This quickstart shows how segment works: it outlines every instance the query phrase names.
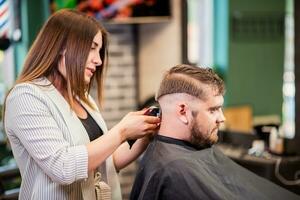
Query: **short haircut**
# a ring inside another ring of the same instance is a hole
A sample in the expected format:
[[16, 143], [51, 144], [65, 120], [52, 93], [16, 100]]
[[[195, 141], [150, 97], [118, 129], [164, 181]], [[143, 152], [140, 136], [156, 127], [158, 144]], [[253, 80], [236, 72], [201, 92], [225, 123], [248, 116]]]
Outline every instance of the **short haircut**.
[[160, 87], [156, 96], [156, 100], [163, 96], [168, 94], [181, 93], [185, 93], [198, 98], [202, 100], [206, 100], [205, 87], [209, 86], [213, 88], [217, 95], [224, 95], [225, 91], [225, 88], [223, 80], [210, 68], [206, 68], [193, 66], [184, 64], [180, 64], [171, 68], [170, 70], [165, 73], [161, 82]]

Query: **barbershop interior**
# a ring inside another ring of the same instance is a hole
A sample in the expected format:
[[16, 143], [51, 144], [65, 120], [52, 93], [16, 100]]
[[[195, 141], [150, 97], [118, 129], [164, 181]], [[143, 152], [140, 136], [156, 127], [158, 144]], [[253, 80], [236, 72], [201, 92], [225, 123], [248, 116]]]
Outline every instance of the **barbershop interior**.
[[[89, 8], [96, 1], [80, 0], [0, 0], [0, 106], [2, 111], [6, 95], [21, 71], [26, 56], [42, 25], [52, 13], [64, 8], [77, 9], [92, 15], [103, 24], [109, 33], [108, 66], [104, 83], [104, 99], [101, 112], [108, 128], [112, 127], [129, 112], [156, 105], [155, 95], [164, 72], [173, 66], [182, 63], [211, 68], [223, 79], [226, 87], [223, 110], [226, 120], [219, 130], [217, 147], [226, 155], [238, 164], [260, 176], [300, 196], [300, 65], [300, 35], [300, 2], [296, 0], [156, 0], [133, 1], [123, 0], [108, 1], [107, 6], [100, 9], [115, 9], [109, 17], [97, 18], [101, 10], [96, 11]], [[4, 130], [1, 111], [0, 116], [0, 199], [18, 199], [21, 176]], [[139, 158], [118, 173], [121, 185], [123, 199], [129, 199], [131, 189], [139, 163]]]

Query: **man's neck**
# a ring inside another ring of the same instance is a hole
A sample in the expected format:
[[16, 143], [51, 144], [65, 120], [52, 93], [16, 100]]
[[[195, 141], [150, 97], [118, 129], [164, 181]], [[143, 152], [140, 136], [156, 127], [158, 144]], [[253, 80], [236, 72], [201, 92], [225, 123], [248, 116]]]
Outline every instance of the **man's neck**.
[[161, 135], [172, 138], [186, 141], [190, 141], [190, 134], [189, 130], [185, 130], [187, 129], [173, 124], [163, 123], [162, 121], [160, 128], [158, 132], [159, 135]]

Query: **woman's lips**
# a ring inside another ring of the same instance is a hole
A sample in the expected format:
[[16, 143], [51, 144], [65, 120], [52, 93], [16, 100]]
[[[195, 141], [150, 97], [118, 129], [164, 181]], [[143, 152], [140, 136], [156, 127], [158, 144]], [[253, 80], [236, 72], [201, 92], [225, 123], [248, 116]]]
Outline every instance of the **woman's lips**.
[[88, 71], [90, 76], [92, 76], [95, 71], [95, 69], [91, 68], [87, 68]]

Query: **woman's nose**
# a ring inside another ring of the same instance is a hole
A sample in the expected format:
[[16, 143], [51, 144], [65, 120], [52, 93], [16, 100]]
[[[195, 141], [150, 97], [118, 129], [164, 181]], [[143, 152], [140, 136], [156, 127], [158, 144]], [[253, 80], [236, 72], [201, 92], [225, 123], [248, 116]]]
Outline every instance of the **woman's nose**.
[[98, 66], [102, 65], [102, 61], [100, 55], [101, 54], [97, 54], [93, 59], [93, 62]]

